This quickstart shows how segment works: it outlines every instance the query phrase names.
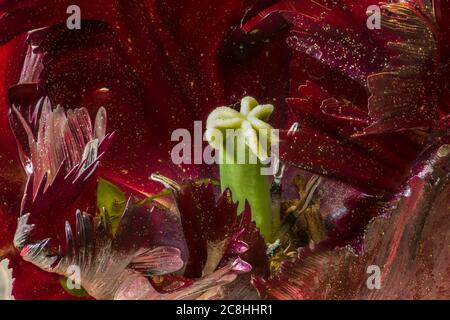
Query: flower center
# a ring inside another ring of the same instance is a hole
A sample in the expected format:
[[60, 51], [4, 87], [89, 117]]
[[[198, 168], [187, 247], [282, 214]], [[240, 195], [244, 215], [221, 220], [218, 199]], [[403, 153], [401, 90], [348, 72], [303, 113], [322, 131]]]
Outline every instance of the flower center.
[[236, 139], [229, 139], [232, 137], [236, 138], [238, 147], [243, 145], [247, 146], [254, 155], [261, 161], [266, 161], [269, 156], [270, 146], [274, 143], [276, 138], [273, 133], [273, 128], [266, 122], [274, 110], [273, 105], [267, 104], [261, 105], [252, 97], [244, 97], [241, 101], [241, 107], [239, 112], [229, 107], [218, 107], [210, 114], [207, 120], [206, 131], [206, 137], [211, 146], [219, 150], [225, 146], [228, 147], [230, 143], [234, 143]]

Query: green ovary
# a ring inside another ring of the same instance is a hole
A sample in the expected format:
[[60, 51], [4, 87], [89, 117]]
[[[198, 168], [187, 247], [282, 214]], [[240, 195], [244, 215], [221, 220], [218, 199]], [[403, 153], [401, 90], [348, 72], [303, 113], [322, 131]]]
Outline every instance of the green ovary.
[[274, 143], [274, 138], [272, 134], [272, 127], [266, 122], [273, 110], [273, 105], [259, 105], [255, 98], [246, 97], [242, 99], [240, 112], [227, 107], [220, 107], [214, 110], [208, 117], [206, 135], [210, 144], [220, 152], [220, 175], [222, 191], [228, 188], [232, 191], [232, 200], [239, 203], [239, 213], [244, 209], [246, 199], [250, 205], [253, 219], [259, 228], [266, 241], [271, 241], [274, 233], [270, 197], [270, 188], [268, 176], [263, 174], [262, 170], [265, 166], [262, 162], [268, 158], [270, 150], [270, 145]]

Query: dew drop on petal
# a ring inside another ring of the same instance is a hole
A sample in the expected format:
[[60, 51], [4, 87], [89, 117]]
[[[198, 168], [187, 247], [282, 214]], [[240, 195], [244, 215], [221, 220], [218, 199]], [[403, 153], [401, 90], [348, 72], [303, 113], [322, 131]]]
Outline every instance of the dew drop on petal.
[[312, 57], [318, 60], [320, 60], [321, 59], [323, 54], [320, 48], [317, 44], [313, 44], [315, 45], [310, 46], [306, 51], [307, 54]]
[[28, 175], [33, 173], [33, 165], [31, 161], [32, 160], [27, 160], [25, 166], [25, 170]]

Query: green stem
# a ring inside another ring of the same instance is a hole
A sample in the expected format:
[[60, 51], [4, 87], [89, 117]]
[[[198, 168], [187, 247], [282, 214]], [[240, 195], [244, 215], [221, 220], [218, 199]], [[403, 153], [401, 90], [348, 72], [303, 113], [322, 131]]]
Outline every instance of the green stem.
[[[248, 201], [252, 212], [252, 217], [267, 242], [271, 241], [272, 235], [272, 217], [270, 197], [270, 189], [268, 177], [261, 174], [261, 170], [262, 166], [259, 160], [256, 164], [237, 164], [232, 157], [225, 157], [228, 159], [220, 164], [220, 169], [221, 187], [223, 191], [227, 188], [231, 189], [233, 202], [239, 202], [238, 212], [243, 212], [246, 200]], [[222, 159], [224, 159], [224, 150], [220, 150]]]

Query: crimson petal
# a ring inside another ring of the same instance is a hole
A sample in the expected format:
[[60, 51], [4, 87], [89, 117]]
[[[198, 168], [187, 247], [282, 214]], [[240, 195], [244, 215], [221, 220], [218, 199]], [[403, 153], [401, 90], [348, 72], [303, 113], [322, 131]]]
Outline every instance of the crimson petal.
[[[449, 236], [447, 219], [448, 211], [448, 161], [449, 149], [448, 136], [432, 147], [429, 158], [418, 166], [418, 175], [411, 178], [403, 193], [389, 204], [389, 215], [374, 219], [366, 230], [364, 241], [365, 250], [363, 255], [357, 257], [348, 247], [331, 250], [318, 247], [314, 250], [306, 249], [300, 250], [298, 258], [284, 264], [281, 271], [269, 279], [255, 278], [253, 282], [263, 298], [288, 299], [448, 299], [450, 294], [448, 276], [449, 251], [443, 243]], [[381, 271], [381, 290], [371, 290], [367, 284], [368, 278], [377, 267]]]

